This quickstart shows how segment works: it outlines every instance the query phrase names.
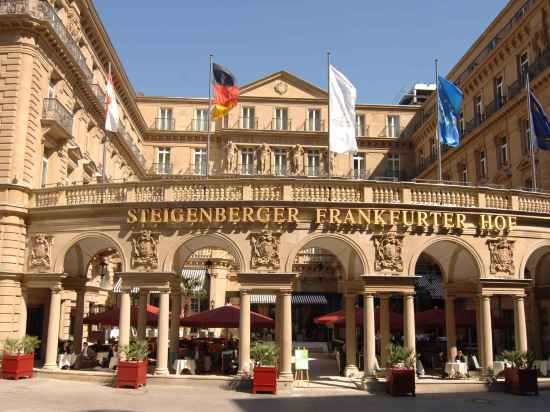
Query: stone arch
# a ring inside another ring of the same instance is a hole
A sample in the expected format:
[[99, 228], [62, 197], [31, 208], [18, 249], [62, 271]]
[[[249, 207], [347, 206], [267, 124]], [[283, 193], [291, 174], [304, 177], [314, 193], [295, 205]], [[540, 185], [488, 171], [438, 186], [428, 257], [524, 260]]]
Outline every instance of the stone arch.
[[318, 247], [327, 250], [337, 257], [345, 271], [348, 278], [354, 277], [369, 273], [370, 267], [363, 250], [355, 241], [344, 235], [334, 234], [316, 233], [305, 238], [295, 246], [287, 258], [285, 264], [285, 272], [292, 272], [292, 268], [297, 254], [303, 249], [307, 247]]
[[203, 248], [219, 248], [225, 250], [232, 255], [235, 260], [236, 265], [240, 271], [247, 271], [248, 267], [242, 251], [236, 243], [226, 235], [217, 233], [208, 234], [190, 235], [185, 237], [179, 242], [178, 246], [170, 250], [164, 259], [162, 267], [164, 272], [173, 272], [178, 269], [178, 266], [182, 266], [192, 253]]
[[[79, 260], [80, 266], [84, 265], [87, 257], [91, 258], [99, 251], [109, 248], [114, 248], [120, 254], [122, 265], [122, 271], [125, 271], [127, 266], [127, 256], [121, 244], [114, 238], [102, 232], [88, 232], [78, 235], [72, 238], [61, 247], [59, 252], [55, 256], [53, 268], [55, 273], [62, 273], [66, 271], [65, 265], [65, 261], [69, 254], [74, 253]], [[77, 269], [83, 271], [83, 266]]]
[[[485, 266], [481, 257], [478, 252], [471, 244], [460, 238], [452, 236], [438, 236], [430, 239], [420, 245], [415, 253], [411, 258], [408, 265], [408, 274], [412, 277], [415, 273], [416, 265], [421, 255], [425, 253], [435, 260], [439, 266], [445, 283], [459, 279], [473, 281], [478, 281], [478, 279], [485, 276]], [[475, 277], [470, 274], [474, 273]], [[447, 262], [446, 266], [443, 262]]]
[[[535, 285], [541, 281], [537, 282], [537, 278], [540, 268], [546, 264], [550, 264], [550, 240], [543, 240], [534, 244], [530, 249], [522, 258], [519, 268], [519, 278], [523, 280], [527, 268], [534, 275]], [[550, 276], [548, 276], [548, 283], [550, 286]]]

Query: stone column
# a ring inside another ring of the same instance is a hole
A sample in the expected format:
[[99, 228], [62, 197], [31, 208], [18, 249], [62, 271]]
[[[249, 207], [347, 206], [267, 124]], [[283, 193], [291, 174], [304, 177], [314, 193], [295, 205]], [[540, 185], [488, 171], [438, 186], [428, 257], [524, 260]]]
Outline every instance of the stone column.
[[282, 319], [282, 311], [281, 296], [278, 294], [276, 294], [275, 311], [275, 338], [276, 344], [280, 351], [281, 345], [281, 337], [282, 329], [281, 331]]
[[529, 329], [528, 340], [530, 342], [534, 352], [537, 359], [541, 359], [543, 354], [542, 349], [542, 344], [541, 333], [542, 335], [540, 316], [540, 310], [539, 305], [536, 294], [535, 288], [531, 288], [527, 297], [527, 304], [530, 315]]
[[405, 294], [404, 297], [404, 346], [408, 349], [413, 351], [413, 353], [416, 353], [415, 319], [414, 298], [413, 294]]
[[44, 365], [44, 369], [58, 369], [57, 362], [58, 343], [59, 331], [59, 323], [61, 304], [61, 298], [62, 288], [56, 287], [51, 289], [51, 291], [47, 334], [46, 349], [46, 353]]
[[227, 275], [229, 271], [230, 264], [224, 261], [215, 260], [211, 269], [211, 277], [210, 300], [213, 301], [213, 307], [217, 308], [225, 305], [226, 300], [227, 279]]
[[381, 367], [386, 369], [389, 359], [389, 352], [388, 347], [390, 343], [391, 336], [390, 321], [390, 294], [381, 294], [380, 297], [380, 327], [381, 349]]
[[474, 299], [475, 303], [476, 321], [476, 327], [477, 347], [478, 351], [479, 361], [482, 367], [484, 365], [483, 334], [483, 326], [481, 318], [481, 299], [478, 297]]
[[447, 342], [447, 359], [453, 362], [457, 355], [456, 332], [455, 309], [455, 296], [445, 296], [445, 322]]
[[166, 375], [169, 373], [168, 368], [168, 360], [169, 316], [169, 300], [170, 296], [168, 290], [162, 290], [160, 294], [160, 303], [158, 323], [157, 356], [157, 362], [155, 370], [155, 375]]
[[64, 330], [65, 324], [65, 316], [66, 306], [68, 303], [67, 299], [62, 299], [60, 305], [59, 327], [59, 334], [58, 339], [62, 342], [65, 338]]
[[481, 296], [481, 315], [483, 339], [484, 371], [486, 374], [488, 370], [493, 368], [493, 355], [492, 332], [491, 305], [490, 296]]
[[140, 290], [139, 295], [138, 311], [137, 328], [137, 338], [140, 342], [146, 339], [146, 334], [147, 318], [146, 314], [148, 301], [148, 291], [144, 290]]
[[124, 346], [129, 344], [130, 340], [131, 316], [131, 300], [130, 296], [129, 291], [123, 291], [120, 295], [120, 306], [119, 329], [119, 339], [118, 343], [119, 349]]
[[74, 345], [75, 353], [80, 354], [82, 349], [83, 339], [83, 323], [85, 308], [85, 298], [86, 294], [85, 289], [78, 289], [77, 291], [75, 312], [74, 323]]
[[528, 350], [527, 343], [527, 337], [526, 322], [524, 302], [524, 296], [514, 296], [514, 321], [516, 340], [516, 351], [526, 352]]
[[247, 375], [250, 371], [250, 296], [249, 292], [245, 290], [241, 290], [240, 299], [240, 312], [239, 335], [239, 366], [238, 375]]
[[281, 293], [282, 313], [282, 321], [281, 330], [282, 328], [280, 359], [281, 357], [280, 371], [279, 375], [281, 380], [289, 381], [293, 380], [291, 360], [292, 356], [292, 318], [291, 295], [291, 291], [285, 291]]
[[174, 290], [172, 293], [172, 311], [171, 315], [170, 336], [170, 352], [174, 354], [177, 357], [179, 346], [180, 317], [181, 313], [181, 290]]
[[346, 365], [344, 375], [348, 377], [356, 375], [358, 372], [356, 356], [357, 341], [356, 336], [356, 315], [355, 304], [357, 295], [353, 293], [346, 293], [344, 297], [345, 303], [345, 312], [346, 328], [345, 333], [346, 339], [345, 343], [346, 347]]
[[376, 357], [375, 334], [374, 300], [374, 296], [371, 294], [364, 294], [364, 323], [363, 321], [364, 329], [364, 374], [365, 378], [375, 376], [376, 372]]
[[21, 292], [19, 304], [19, 313], [18, 336], [23, 338], [26, 334], [27, 320], [27, 289], [21, 284]]

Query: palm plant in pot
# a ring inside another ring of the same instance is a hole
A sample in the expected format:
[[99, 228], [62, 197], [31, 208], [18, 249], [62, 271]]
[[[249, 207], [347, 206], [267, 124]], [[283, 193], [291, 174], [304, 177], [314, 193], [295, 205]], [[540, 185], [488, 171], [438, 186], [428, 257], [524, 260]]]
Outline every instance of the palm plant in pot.
[[278, 349], [274, 344], [270, 343], [257, 342], [251, 349], [251, 356], [254, 361], [254, 365], [253, 384], [252, 391], [254, 394], [258, 392], [268, 392], [276, 394], [277, 386], [277, 369], [276, 365], [278, 357]]
[[394, 396], [398, 395], [411, 394], [415, 397], [415, 373], [414, 369], [415, 363], [415, 356], [413, 351], [405, 348], [402, 345], [390, 344], [388, 347], [388, 369], [386, 380], [386, 392]]
[[26, 336], [22, 338], [8, 338], [4, 341], [3, 350], [4, 350], [2, 362], [2, 378], [9, 378], [18, 379], [22, 377], [32, 377], [32, 375], [34, 364], [34, 350], [40, 346], [40, 340], [35, 336]]
[[136, 341], [126, 345], [122, 346], [119, 352], [121, 358], [118, 364], [117, 371], [117, 387], [130, 386], [137, 389], [139, 386], [146, 385], [147, 369], [147, 365], [148, 345], [147, 341]]
[[538, 371], [533, 366], [535, 358], [534, 354], [532, 352], [510, 351], [505, 351], [501, 353], [500, 358], [511, 364], [511, 367], [505, 368], [504, 373], [506, 390], [511, 393], [520, 394], [526, 394], [533, 393], [538, 395], [538, 382], [537, 377]]

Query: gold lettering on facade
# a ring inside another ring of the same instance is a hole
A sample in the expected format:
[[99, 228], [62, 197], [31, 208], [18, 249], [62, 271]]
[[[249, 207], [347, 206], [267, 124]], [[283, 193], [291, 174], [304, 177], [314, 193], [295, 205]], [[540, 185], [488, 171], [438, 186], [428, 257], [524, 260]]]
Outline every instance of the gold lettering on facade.
[[341, 224], [340, 215], [340, 210], [338, 209], [331, 209], [333, 208], [329, 209], [329, 223], [332, 224]]
[[179, 223], [183, 222], [184, 218], [183, 213], [183, 209], [179, 208], [176, 208], [171, 211], [170, 218], [171, 222], [175, 223]]
[[160, 223], [162, 220], [162, 212], [160, 209], [152, 208], [150, 214], [150, 221], [153, 223]]
[[381, 210], [378, 209], [374, 210], [374, 222], [372, 222], [376, 225], [386, 225], [386, 221], [384, 220], [382, 215], [384, 214], [385, 210]]
[[128, 210], [127, 219], [127, 223], [129, 224], [133, 224], [137, 222], [138, 220], [138, 218], [136, 214], [136, 210], [134, 209], [130, 209]]
[[225, 208], [216, 208], [215, 211], [215, 222], [219, 223], [223, 223], [226, 219], [226, 212]]
[[245, 223], [253, 223], [254, 221], [253, 213], [254, 211], [253, 209], [249, 207], [245, 207], [244, 209], [243, 207], [243, 214], [242, 221]]
[[274, 208], [274, 220], [273, 218], [274, 223], [284, 223], [284, 208]]
[[229, 222], [233, 223], [237, 223], [240, 222], [240, 208], [236, 207], [233, 207], [229, 208]]
[[296, 208], [288, 208], [288, 222], [298, 223], [298, 218], [299, 210]]
[[326, 218], [326, 214], [327, 210], [325, 209], [316, 209], [316, 218], [315, 223], [317, 224], [321, 224], [325, 222]]
[[198, 222], [197, 213], [197, 209], [195, 208], [188, 208], [187, 211], [187, 215], [186, 222], [190, 223], [194, 223]]

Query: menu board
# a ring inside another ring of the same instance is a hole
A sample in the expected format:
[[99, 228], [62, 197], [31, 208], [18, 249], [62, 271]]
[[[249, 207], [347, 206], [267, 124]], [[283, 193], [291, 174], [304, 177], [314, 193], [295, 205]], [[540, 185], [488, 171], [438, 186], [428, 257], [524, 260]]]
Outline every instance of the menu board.
[[303, 348], [305, 349], [296, 349], [295, 352], [295, 370], [308, 370], [309, 368], [309, 362], [308, 349]]

